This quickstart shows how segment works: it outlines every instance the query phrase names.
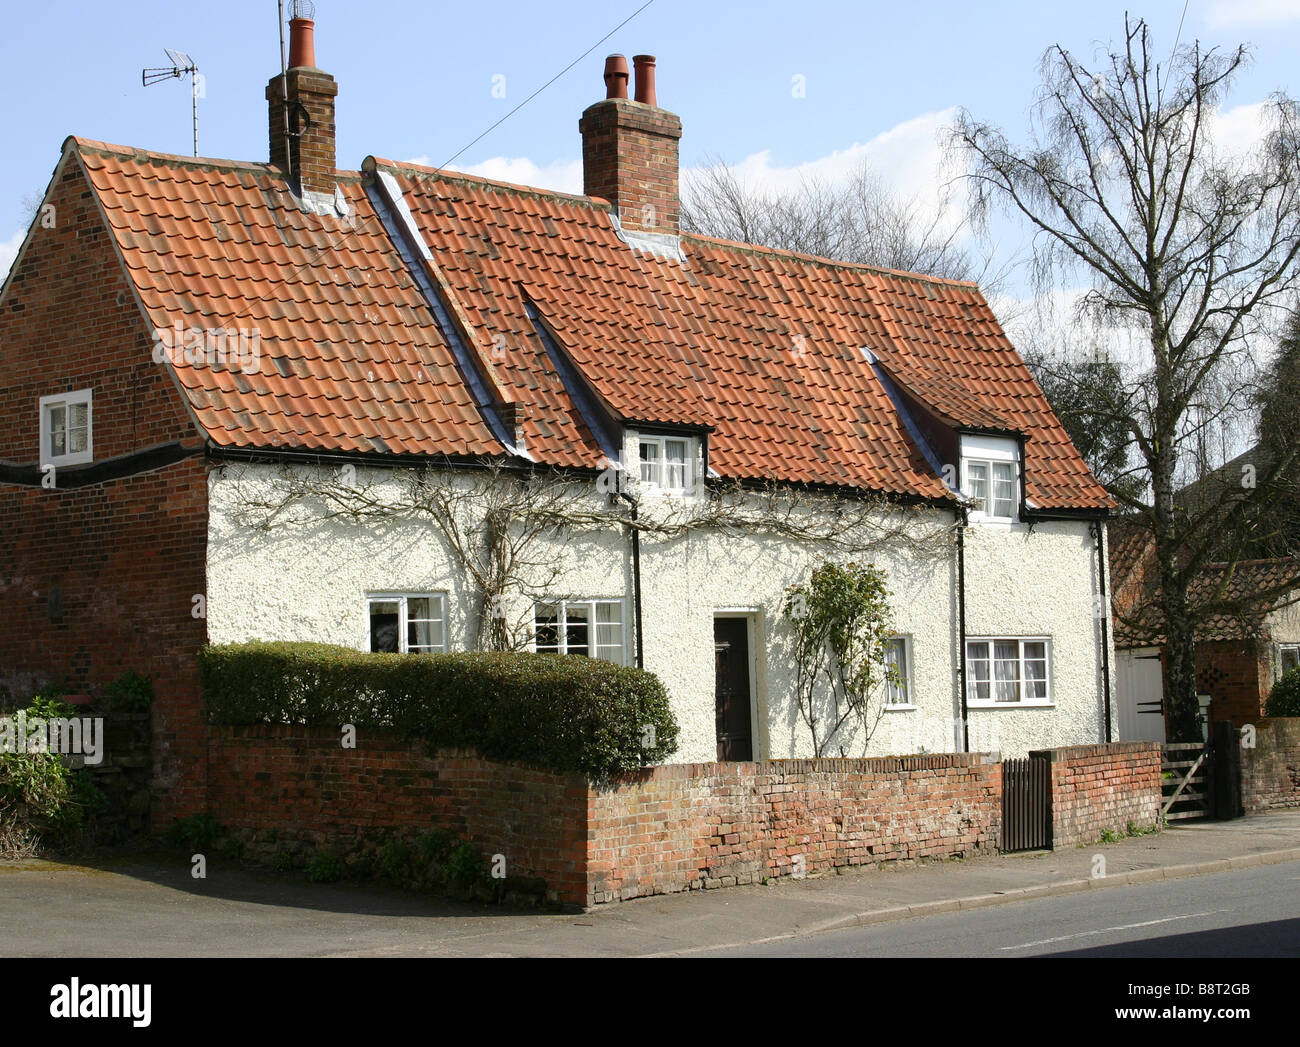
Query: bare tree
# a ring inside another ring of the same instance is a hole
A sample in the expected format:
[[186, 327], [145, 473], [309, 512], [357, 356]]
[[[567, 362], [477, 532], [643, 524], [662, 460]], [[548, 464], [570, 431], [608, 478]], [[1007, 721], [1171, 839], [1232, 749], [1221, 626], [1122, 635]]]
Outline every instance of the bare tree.
[[35, 220], [44, 201], [45, 193], [36, 189], [23, 195], [20, 211], [23, 227], [30, 227]]
[[1220, 544], [1221, 529], [1244, 517], [1298, 455], [1294, 437], [1256, 482], [1193, 512], [1179, 504], [1178, 471], [1202, 427], [1243, 399], [1241, 376], [1253, 371], [1252, 347], [1265, 337], [1272, 312], [1293, 300], [1300, 252], [1300, 120], [1295, 102], [1278, 93], [1264, 107], [1265, 133], [1258, 147], [1243, 156], [1217, 151], [1211, 133], [1216, 108], [1248, 55], [1243, 46], [1227, 52], [1187, 44], [1161, 65], [1145, 22], [1126, 20], [1124, 46], [1103, 56], [1095, 70], [1058, 45], [1048, 50], [1028, 144], [1016, 147], [998, 130], [963, 111], [953, 131], [953, 145], [967, 158], [975, 217], [985, 219], [995, 206], [1023, 217], [1035, 230], [1035, 260], [1041, 287], [1079, 273], [1092, 284], [1084, 304], [1101, 322], [1138, 332], [1142, 359], [1126, 371], [1124, 384], [1098, 410], [1122, 425], [1138, 459], [1147, 497], [1119, 496], [1149, 530], [1154, 542], [1166, 652], [1166, 687], [1175, 739], [1199, 738], [1194, 655], [1195, 622], [1187, 596], [1189, 583]]
[[748, 186], [734, 169], [718, 158], [687, 175], [683, 189], [681, 211], [683, 228], [704, 235], [851, 262], [954, 279], [974, 280], [987, 273], [988, 261], [979, 262], [962, 246], [964, 222], [947, 228], [943, 213], [927, 214], [919, 198], [905, 199], [891, 193], [864, 163], [842, 184], [814, 178], [803, 181], [797, 189], [782, 193]]
[[1124, 376], [1117, 363], [1109, 359], [1076, 359], [1066, 354], [1055, 354], [1031, 343], [1021, 351], [1023, 358], [1065, 430], [1094, 475], [1116, 499], [1129, 502], [1142, 497], [1144, 480], [1135, 461], [1127, 428], [1114, 410], [1115, 400], [1124, 394]]
[[[1290, 452], [1295, 442], [1296, 421], [1300, 416], [1300, 313], [1295, 313], [1279, 341], [1279, 352], [1263, 371], [1252, 397], [1256, 439], [1253, 447], [1196, 485], [1212, 495], [1219, 487], [1242, 485], [1242, 474], [1270, 476], [1271, 496], [1246, 507], [1237, 525], [1224, 531], [1224, 542], [1240, 545], [1243, 556], [1259, 559], [1276, 559], [1295, 556], [1300, 548], [1300, 459]], [[1279, 458], [1291, 464], [1275, 472], [1271, 467]]]

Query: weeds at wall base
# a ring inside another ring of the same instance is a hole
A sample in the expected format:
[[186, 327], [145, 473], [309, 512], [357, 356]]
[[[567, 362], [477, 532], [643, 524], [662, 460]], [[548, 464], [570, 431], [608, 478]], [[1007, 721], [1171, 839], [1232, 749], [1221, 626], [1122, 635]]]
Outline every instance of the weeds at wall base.
[[251, 868], [269, 869], [279, 874], [304, 877], [308, 883], [377, 883], [404, 890], [437, 895], [462, 901], [522, 908], [553, 908], [544, 879], [518, 876], [492, 877], [487, 859], [470, 842], [454, 834], [437, 830], [422, 834], [394, 832], [359, 833], [351, 843], [340, 844], [336, 838], [326, 841], [323, 833], [305, 831], [297, 833], [272, 829], [229, 828], [206, 813], [179, 820], [163, 835], [163, 841], [188, 859], [192, 854], [209, 852]]
[[1119, 831], [1109, 828], [1103, 829], [1099, 838], [1090, 842], [1082, 842], [1076, 846], [1082, 848], [1099, 844], [1106, 844], [1119, 842], [1127, 838], [1136, 838], [1160, 833], [1167, 825], [1162, 817], [1160, 822], [1145, 826], [1137, 826], [1131, 819], [1123, 831]]

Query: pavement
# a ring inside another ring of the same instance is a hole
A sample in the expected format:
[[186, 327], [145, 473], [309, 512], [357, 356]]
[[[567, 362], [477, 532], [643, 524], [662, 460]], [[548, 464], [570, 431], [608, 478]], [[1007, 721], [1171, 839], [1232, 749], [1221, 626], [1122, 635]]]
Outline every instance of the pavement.
[[276, 874], [212, 860], [205, 880], [192, 880], [188, 863], [173, 857], [117, 855], [81, 865], [40, 861], [0, 862], [0, 956], [684, 956], [804, 938], [828, 931], [1014, 903], [1047, 896], [1084, 893], [1300, 860], [1300, 810], [1284, 810], [1228, 822], [1182, 823], [1159, 833], [1055, 851], [848, 869], [798, 880], [640, 899], [573, 914], [521, 911], [465, 904], [374, 886], [308, 884], [300, 875]]

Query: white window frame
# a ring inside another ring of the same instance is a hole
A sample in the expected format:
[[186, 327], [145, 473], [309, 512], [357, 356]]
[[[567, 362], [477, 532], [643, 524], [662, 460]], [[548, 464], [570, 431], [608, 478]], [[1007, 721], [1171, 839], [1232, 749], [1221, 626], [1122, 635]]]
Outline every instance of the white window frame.
[[[886, 681], [884, 685], [884, 709], [898, 711], [912, 710], [916, 708], [912, 691], [914, 671], [912, 648], [912, 639], [910, 635], [898, 635], [888, 638], [885, 645], [897, 645], [902, 655], [901, 685], [897, 686]], [[888, 653], [886, 659], [888, 665]]]
[[[968, 435], [961, 436], [961, 468], [960, 491], [969, 498], [975, 496], [970, 475], [971, 465], [983, 466], [986, 471], [987, 496], [981, 508], [970, 511], [971, 522], [1011, 524], [1018, 523], [1022, 465], [1019, 444], [1012, 438]], [[1012, 487], [1009, 513], [995, 513], [993, 468], [998, 465], [1010, 466]]]
[[398, 653], [408, 654], [412, 653], [409, 646], [408, 626], [409, 622], [408, 601], [414, 599], [429, 599], [435, 601], [434, 608], [442, 617], [416, 620], [442, 621], [442, 644], [416, 653], [446, 653], [448, 649], [447, 593], [443, 591], [426, 592], [375, 592], [366, 594], [365, 605], [365, 621], [366, 631], [365, 650], [372, 651], [370, 621], [372, 604], [380, 602], [398, 602]]
[[[989, 635], [989, 636], [966, 636], [966, 648], [963, 652], [965, 680], [968, 708], [995, 709], [1046, 707], [1054, 707], [1053, 688], [1052, 641], [1048, 636], [1025, 636]], [[1016, 643], [1018, 647], [1018, 670], [1017, 685], [1020, 692], [1020, 699], [1014, 702], [996, 701], [996, 678], [994, 648], [995, 643]], [[1024, 698], [1025, 684], [1027, 678], [1025, 644], [1040, 643], [1044, 645], [1043, 655], [1045, 692], [1044, 697], [1028, 699]], [[979, 643], [987, 644], [989, 669], [988, 681], [990, 698], [985, 699], [976, 698], [975, 681], [970, 670], [970, 645]]]
[[[66, 393], [40, 397], [38, 402], [39, 422], [39, 465], [67, 466], [93, 462], [93, 389], [87, 388]], [[51, 414], [53, 409], [61, 406], [65, 408], [65, 433], [66, 429], [66, 408], [83, 403], [86, 408], [86, 450], [55, 455], [52, 449], [52, 439]]]
[[[540, 653], [572, 654], [609, 661], [621, 665], [627, 665], [628, 635], [628, 620], [626, 602], [623, 598], [597, 598], [563, 599], [538, 599], [533, 606], [533, 631], [529, 650]], [[568, 611], [574, 607], [583, 607], [587, 609], [588, 639], [586, 653], [568, 651]], [[600, 606], [616, 606], [619, 610], [620, 637], [618, 645], [600, 644], [598, 628], [600, 624], [598, 616]], [[544, 607], [554, 607], [558, 609], [557, 643], [539, 650], [537, 643], [537, 625], [538, 613]], [[611, 657], [608, 652], [615, 652], [617, 657]]]
[[1300, 667], [1300, 644], [1288, 643], [1280, 643], [1276, 645], [1277, 655], [1275, 666], [1275, 680], [1280, 679], [1287, 671], [1285, 664], [1288, 654], [1296, 656], [1296, 667]]
[[[694, 490], [698, 444], [695, 438], [685, 435], [637, 433], [636, 476], [642, 488], [659, 493], [677, 495], [690, 495]], [[663, 482], [667, 465], [666, 453], [668, 443], [679, 443], [683, 445], [682, 482], [680, 486]], [[657, 449], [652, 478], [644, 478], [645, 468], [648, 463], [642, 460], [641, 448], [652, 447]]]

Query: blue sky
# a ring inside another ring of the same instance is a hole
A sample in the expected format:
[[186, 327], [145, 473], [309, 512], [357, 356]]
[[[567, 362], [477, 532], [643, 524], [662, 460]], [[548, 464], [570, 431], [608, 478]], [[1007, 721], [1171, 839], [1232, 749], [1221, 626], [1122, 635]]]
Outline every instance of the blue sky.
[[[835, 175], [849, 158], [866, 157], [900, 191], [923, 191], [936, 132], [960, 105], [1018, 135], [1025, 125], [1043, 51], [1054, 42], [1088, 55], [1096, 42], [1120, 38], [1126, 6], [1150, 21], [1160, 48], [1170, 48], [1182, 18], [1182, 38], [1212, 44], [1254, 43], [1254, 62], [1240, 79], [1229, 105], [1249, 106], [1278, 88], [1296, 93], [1296, 56], [1300, 54], [1300, 0], [1189, 0], [1146, 4], [1096, 2], [1051, 10], [1039, 2], [891, 4], [811, 0], [745, 3], [656, 0], [524, 109], [462, 155], [457, 165], [517, 181], [572, 189], [580, 178], [577, 120], [583, 108], [603, 96], [601, 69], [607, 52], [657, 54], [660, 103], [683, 118], [682, 163], [686, 167], [716, 156], [746, 166], [756, 179], [778, 182], [802, 171]], [[178, 81], [142, 89], [140, 68], [165, 64], [163, 46], [190, 51], [206, 78], [206, 96], [200, 103], [200, 150], [203, 155], [265, 161], [268, 124], [262, 90], [279, 65], [276, 0], [229, 0], [221, 5], [137, 0], [109, 3], [65, 2], [10, 10], [0, 48], [0, 81], [7, 101], [0, 186], [0, 271], [5, 270], [23, 234], [24, 197], [43, 191], [68, 133], [177, 154], [190, 152], [189, 90]], [[455, 3], [404, 0], [370, 3], [318, 0], [317, 63], [338, 78], [339, 164], [354, 169], [367, 154], [441, 164], [639, 7], [645, 0]], [[794, 76], [805, 77], [805, 97], [791, 91]], [[504, 99], [492, 93], [497, 76], [504, 76]]]

